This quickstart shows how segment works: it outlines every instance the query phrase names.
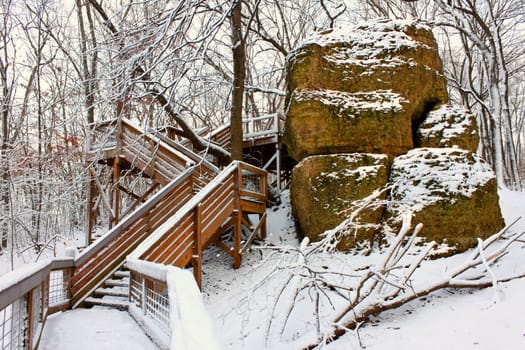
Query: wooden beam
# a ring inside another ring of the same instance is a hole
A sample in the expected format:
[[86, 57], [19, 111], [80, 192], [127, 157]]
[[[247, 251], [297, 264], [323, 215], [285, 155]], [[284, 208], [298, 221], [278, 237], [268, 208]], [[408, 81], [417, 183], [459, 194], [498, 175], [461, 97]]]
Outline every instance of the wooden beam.
[[262, 230], [264, 225], [265, 225], [266, 219], [266, 213], [264, 213], [260, 218], [260, 219], [257, 225], [246, 242], [245, 243], [240, 253], [242, 255], [244, 255], [247, 251], [252, 242], [259, 231]]
[[101, 196], [102, 202], [106, 208], [110, 213], [112, 219], [116, 218], [115, 217], [115, 213], [114, 213], [109, 199], [108, 199], [104, 189], [97, 176], [93, 169], [90, 166], [89, 170], [92, 175], [96, 185], [99, 191]]
[[31, 350], [33, 347], [33, 338], [34, 334], [33, 333], [34, 325], [36, 321], [33, 316], [36, 305], [35, 306], [34, 301], [33, 302], [35, 289], [31, 289], [26, 295], [26, 300], [27, 304], [26, 309], [28, 321], [27, 319], [27, 328], [26, 332], [27, 336], [27, 341], [25, 344], [26, 349]]
[[202, 287], [202, 254], [201, 229], [201, 204], [198, 204], [194, 210], [194, 231], [193, 254], [192, 261], [194, 277], [200, 290]]
[[121, 217], [123, 217], [127, 215], [131, 212], [139, 205], [140, 205], [145, 202], [152, 192], [156, 190], [160, 185], [157, 181], [141, 196], [137, 196], [137, 199], [122, 213]]
[[241, 226], [242, 216], [237, 208], [233, 212], [233, 219], [234, 223], [233, 238], [234, 243], [233, 250], [233, 258], [234, 260], [233, 265], [234, 269], [240, 268], [241, 264], [241, 242], [242, 228]]
[[113, 222], [116, 226], [119, 222], [120, 206], [121, 198], [119, 182], [120, 180], [120, 158], [116, 157], [113, 164], [113, 199], [114, 220]]

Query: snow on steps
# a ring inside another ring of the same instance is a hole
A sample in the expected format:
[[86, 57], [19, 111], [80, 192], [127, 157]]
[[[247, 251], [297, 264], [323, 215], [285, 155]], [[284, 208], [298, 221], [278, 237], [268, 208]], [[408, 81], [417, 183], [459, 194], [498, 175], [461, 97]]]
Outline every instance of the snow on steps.
[[85, 299], [84, 304], [87, 306], [103, 306], [113, 308], [120, 310], [128, 310], [129, 302], [129, 271], [117, 270], [110, 279], [106, 280], [103, 285], [95, 290], [92, 296]]

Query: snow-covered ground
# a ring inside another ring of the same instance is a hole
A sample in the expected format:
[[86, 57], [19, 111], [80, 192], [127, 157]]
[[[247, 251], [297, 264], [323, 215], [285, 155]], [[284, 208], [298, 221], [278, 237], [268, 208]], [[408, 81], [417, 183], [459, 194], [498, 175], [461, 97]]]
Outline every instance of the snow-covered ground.
[[[233, 271], [231, 257], [216, 248], [207, 249], [203, 271], [203, 297], [213, 323], [215, 335], [223, 349], [296, 349], [290, 342], [313, 330], [312, 311], [306, 307], [293, 310], [287, 320], [288, 304], [282, 302], [273, 307], [283, 285], [284, 267], [293, 262], [294, 250], [300, 245], [296, 239], [286, 196], [281, 205], [268, 211], [268, 238], [264, 246], [255, 246], [244, 258], [240, 269]], [[412, 350], [427, 349], [525, 349], [525, 279], [517, 279], [491, 288], [479, 290], [442, 290], [375, 317], [356, 332], [351, 332], [325, 347], [330, 350], [363, 348], [375, 350], [398, 349]], [[111, 349], [121, 347], [128, 349], [153, 349], [154, 347], [138, 328], [133, 319], [123, 312], [99, 308], [88, 310], [75, 310], [52, 316], [46, 326], [40, 349]], [[359, 253], [327, 255], [319, 259], [328, 266], [351, 272], [375, 264], [382, 255], [380, 250], [367, 256]], [[499, 279], [525, 273], [525, 243], [517, 242], [492, 270]], [[449, 258], [427, 261], [422, 264], [421, 270], [415, 277], [419, 283], [427, 283], [445, 274], [448, 269], [461, 263], [469, 252]], [[508, 224], [525, 213], [525, 193], [502, 191], [500, 195], [502, 210]], [[525, 232], [525, 221], [521, 220], [513, 229]], [[296, 300], [298, 305], [308, 305], [308, 300], [303, 295], [302, 300]], [[288, 252], [278, 252], [275, 247], [290, 247]], [[287, 321], [287, 326], [282, 333], [279, 327]], [[272, 324], [268, 327], [268, 319], [272, 319]]]
[[129, 350], [156, 350], [157, 348], [136, 323], [127, 312], [101, 307], [95, 307], [91, 309], [77, 309], [53, 315], [49, 317], [44, 329], [39, 348], [41, 350], [69, 350], [73, 349], [78, 350], [106, 350], [122, 349]]
[[[445, 289], [405, 305], [398, 309], [381, 314], [355, 332], [349, 334], [328, 345], [325, 349], [354, 349], [363, 348], [376, 350], [410, 349], [525, 349], [525, 299], [522, 294], [525, 289], [525, 278], [499, 284], [497, 288], [490, 288], [479, 290], [459, 290]], [[311, 330], [312, 310], [305, 310], [302, 306], [291, 313], [290, 321], [282, 334], [279, 329], [289, 309], [281, 302], [274, 310], [275, 298], [281, 290], [283, 283], [275, 266], [283, 266], [291, 262], [282, 256], [293, 253], [271, 255], [266, 248], [255, 248], [244, 260], [242, 266], [238, 271], [231, 270], [229, 259], [225, 258], [223, 263], [218, 263], [225, 254], [209, 251], [210, 262], [204, 266], [204, 284], [203, 292], [218, 335], [225, 349], [291, 349], [300, 348], [289, 343]], [[269, 210], [267, 244], [279, 246], [298, 246], [286, 199], [280, 208]], [[519, 242], [511, 247], [509, 254], [496, 264], [493, 271], [499, 279], [525, 273], [525, 244]], [[440, 259], [423, 262], [420, 273], [414, 276], [420, 284], [428, 283], [446, 274], [447, 269], [459, 265], [471, 252], [467, 252], [445, 259]], [[349, 272], [373, 265], [382, 257], [379, 251], [368, 256], [361, 254], [336, 254], [330, 257], [326, 264]], [[500, 195], [502, 210], [508, 224], [525, 213], [525, 193], [502, 191]], [[513, 227], [517, 231], [525, 231], [525, 220]], [[272, 326], [268, 328], [267, 323], [272, 318]]]

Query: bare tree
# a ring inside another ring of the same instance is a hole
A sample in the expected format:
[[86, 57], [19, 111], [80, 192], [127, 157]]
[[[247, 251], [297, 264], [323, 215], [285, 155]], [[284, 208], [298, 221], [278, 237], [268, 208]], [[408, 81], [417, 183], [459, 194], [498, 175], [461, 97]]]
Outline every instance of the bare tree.
[[0, 179], [1, 207], [2, 219], [0, 219], [0, 254], [8, 247], [9, 226], [7, 218], [10, 212], [10, 188], [9, 184], [10, 180], [9, 153], [11, 141], [10, 138], [10, 120], [16, 83], [14, 58], [15, 54], [15, 47], [13, 43], [12, 31], [14, 25], [12, 15], [12, 8], [13, 4], [11, 0], [2, 0], [2, 24], [0, 30], [1, 49], [0, 60], [1, 108], [1, 123], [0, 164]]

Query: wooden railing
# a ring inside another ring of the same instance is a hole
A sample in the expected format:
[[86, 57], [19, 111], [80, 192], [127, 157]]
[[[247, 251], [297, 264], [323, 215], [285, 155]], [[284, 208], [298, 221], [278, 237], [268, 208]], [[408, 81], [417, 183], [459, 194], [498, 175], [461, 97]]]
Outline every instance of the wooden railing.
[[170, 323], [170, 302], [167, 281], [167, 269], [165, 265], [156, 264], [134, 259], [127, 259], [126, 266], [130, 272], [130, 283], [129, 294], [130, 306], [128, 310], [132, 316], [149, 336], [155, 341], [157, 346], [162, 349], [169, 349], [170, 343], [171, 328]]
[[[166, 142], [166, 138], [161, 139], [159, 135], [145, 133], [124, 117], [119, 119], [101, 122], [92, 126], [92, 138], [88, 146], [88, 157], [92, 160], [119, 157], [125, 159], [128, 163], [156, 181], [164, 185], [183, 172], [189, 167], [197, 162], [202, 163], [201, 159], [189, 150], [181, 146], [174, 146]], [[205, 166], [211, 167], [210, 163]]]
[[234, 259], [234, 266], [239, 267], [242, 254], [246, 251], [245, 246], [241, 246], [241, 223], [243, 212], [259, 213], [261, 217], [259, 224], [248, 240], [247, 244], [253, 240], [256, 234], [264, 237], [265, 231], [265, 212], [267, 196], [267, 172], [242, 162], [234, 162], [226, 168], [212, 181], [189, 201], [131, 254], [131, 257], [162, 264], [184, 267], [191, 262], [194, 268], [195, 278], [200, 286], [202, 253], [208, 245], [216, 242], [220, 233], [224, 232], [226, 227], [234, 227], [234, 249], [227, 249]]
[[[128, 258], [125, 265], [130, 270], [130, 300], [129, 311], [131, 315], [161, 350], [173, 348], [174, 344], [176, 349], [183, 349], [183, 344], [192, 344], [194, 348], [210, 350], [218, 349], [214, 334], [211, 330], [211, 321], [205, 309], [200, 290], [189, 272], [176, 267], [152, 263], [138, 259]], [[207, 339], [204, 343], [201, 339]]]
[[31, 350], [37, 348], [44, 325], [48, 315], [69, 308], [70, 304], [70, 297], [69, 288], [74, 262], [73, 258], [47, 261], [25, 266], [3, 276], [0, 285], [0, 350], [19, 350], [24, 349]]
[[86, 249], [75, 261], [75, 269], [72, 281], [73, 307], [77, 306], [108, 277], [122, 265], [126, 256], [132, 252], [147, 236], [158, 228], [181, 208], [193, 195], [193, 179], [196, 175], [196, 168], [190, 168], [162, 189], [134, 212], [125, 218], [107, 234]]
[[[282, 116], [277, 113], [273, 114], [265, 115], [259, 117], [243, 119], [242, 123], [243, 127], [243, 140], [247, 141], [269, 137], [276, 136], [280, 134], [284, 126], [284, 120]], [[210, 137], [212, 141], [225, 149], [230, 150], [231, 148], [230, 129], [230, 125], [226, 125], [212, 132]]]
[[283, 123], [278, 113], [264, 115], [259, 117], [243, 119], [243, 136], [244, 140], [254, 139], [257, 138], [275, 135], [281, 131], [283, 127]]
[[[121, 157], [142, 170], [164, 186], [168, 180], [172, 180], [154, 196], [133, 212], [127, 216], [105, 236], [88, 247], [76, 260], [72, 283], [73, 305], [77, 306], [87, 297], [108, 277], [122, 265], [126, 255], [135, 249], [150, 233], [155, 231], [161, 224], [174, 214], [197, 192], [215, 177], [219, 172], [218, 168], [182, 146], [161, 135], [153, 135], [145, 133], [125, 119], [109, 121], [98, 124], [94, 127], [93, 147], [101, 147], [106, 152], [114, 152], [111, 157]], [[109, 134], [118, 140], [112, 144], [104, 137]]]

